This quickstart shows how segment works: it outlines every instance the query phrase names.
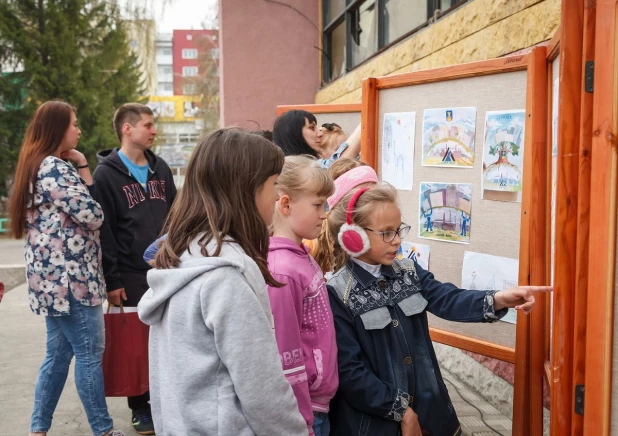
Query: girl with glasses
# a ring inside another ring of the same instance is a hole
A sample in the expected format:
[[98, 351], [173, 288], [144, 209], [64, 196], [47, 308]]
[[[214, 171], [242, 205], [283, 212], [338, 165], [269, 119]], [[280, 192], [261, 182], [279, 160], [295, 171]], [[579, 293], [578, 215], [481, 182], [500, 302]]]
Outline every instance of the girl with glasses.
[[535, 304], [534, 293], [552, 290], [546, 287], [520, 287], [498, 291], [475, 291], [459, 289], [452, 284], [439, 282], [412, 259], [395, 259], [401, 242], [411, 228], [402, 221], [395, 188], [383, 183], [372, 188], [361, 188], [345, 196], [329, 213], [328, 219], [330, 236], [334, 243], [335, 273], [327, 285], [335, 326], [338, 351], [339, 389], [331, 404], [330, 420], [332, 436], [365, 435], [380, 436], [461, 435], [461, 428], [440, 371], [429, 333], [427, 311], [447, 320], [463, 322], [495, 322], [505, 315], [510, 307], [529, 313]]

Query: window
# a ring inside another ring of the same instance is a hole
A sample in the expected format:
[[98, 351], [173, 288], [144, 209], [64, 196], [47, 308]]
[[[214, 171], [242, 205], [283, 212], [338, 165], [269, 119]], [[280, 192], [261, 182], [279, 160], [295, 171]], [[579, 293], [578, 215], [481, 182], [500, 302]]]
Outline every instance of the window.
[[172, 56], [172, 49], [170, 48], [158, 48], [157, 51], [157, 55], [164, 56]]
[[186, 95], [195, 95], [197, 91], [197, 87], [196, 84], [184, 84], [183, 87], [183, 94]]
[[185, 59], [197, 59], [198, 55], [198, 53], [197, 49], [182, 49], [182, 58]]
[[191, 67], [183, 67], [182, 72], [183, 77], [194, 77], [198, 75], [198, 67], [194, 66], [189, 66]]
[[173, 85], [171, 84], [166, 84], [168, 83], [162, 85], [163, 92], [164, 91], [173, 91]]
[[427, 24], [429, 20], [436, 19], [455, 8], [464, 4], [467, 0], [323, 0], [323, 34], [323, 81], [328, 82], [334, 80], [389, 46], [410, 35]]
[[219, 49], [217, 48], [215, 48], [210, 50], [211, 57], [214, 59], [219, 59]]

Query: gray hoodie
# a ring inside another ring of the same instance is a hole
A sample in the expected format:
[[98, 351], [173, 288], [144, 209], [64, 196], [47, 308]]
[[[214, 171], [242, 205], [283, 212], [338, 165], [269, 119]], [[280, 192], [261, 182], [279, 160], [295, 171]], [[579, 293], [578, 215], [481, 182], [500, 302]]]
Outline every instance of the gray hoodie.
[[[190, 251], [183, 254], [178, 268], [148, 271], [149, 289], [137, 306], [140, 319], [151, 326], [149, 350], [151, 406], [157, 436], [213, 435], [246, 436], [254, 435], [275, 436], [306, 436], [308, 431], [292, 390], [283, 373], [273, 330], [272, 314], [265, 282], [257, 265], [237, 244], [225, 242], [219, 257], [203, 257], [195, 241]], [[209, 253], [214, 250], [214, 242], [208, 246]]]

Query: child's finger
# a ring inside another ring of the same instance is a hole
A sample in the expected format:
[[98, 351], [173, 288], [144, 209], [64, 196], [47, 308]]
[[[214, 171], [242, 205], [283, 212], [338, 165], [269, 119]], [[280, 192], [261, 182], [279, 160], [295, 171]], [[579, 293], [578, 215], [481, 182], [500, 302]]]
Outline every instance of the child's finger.
[[515, 307], [518, 310], [522, 310], [528, 314], [530, 310], [531, 311], [535, 304], [535, 300], [534, 296], [530, 295], [531, 296], [527, 296], [523, 297], [527, 300], [524, 304], [519, 305]]
[[521, 289], [525, 289], [527, 291], [531, 293], [549, 292], [553, 292], [553, 286], [520, 286]]

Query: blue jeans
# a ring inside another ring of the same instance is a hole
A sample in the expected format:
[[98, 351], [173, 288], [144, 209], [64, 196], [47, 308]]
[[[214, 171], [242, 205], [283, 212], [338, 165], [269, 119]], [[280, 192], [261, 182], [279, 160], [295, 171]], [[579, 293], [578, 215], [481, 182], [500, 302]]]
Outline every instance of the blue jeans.
[[330, 430], [330, 425], [327, 413], [318, 412], [314, 412], [314, 416], [313, 429], [316, 436], [329, 436]]
[[92, 431], [95, 436], [105, 435], [113, 429], [113, 422], [108, 412], [105, 396], [102, 366], [102, 360], [105, 347], [105, 333], [102, 306], [92, 307], [84, 306], [77, 302], [69, 291], [70, 311], [69, 316], [46, 317], [47, 337], [47, 352], [36, 381], [34, 408], [31, 419], [30, 432], [46, 432], [50, 429], [54, 412], [64, 387], [72, 358], [76, 357], [75, 372], [75, 382], [78, 393], [84, 408]]

